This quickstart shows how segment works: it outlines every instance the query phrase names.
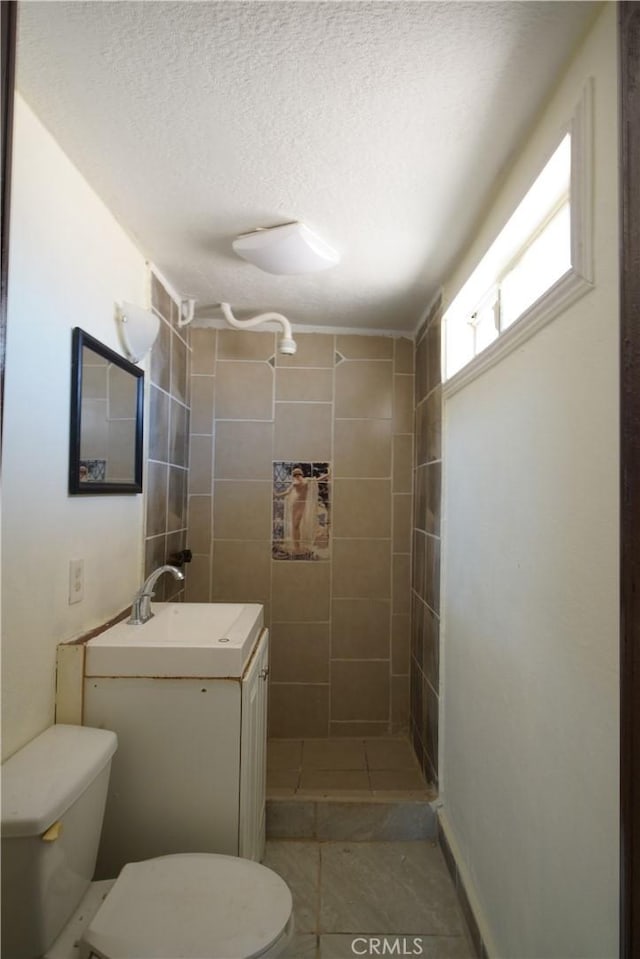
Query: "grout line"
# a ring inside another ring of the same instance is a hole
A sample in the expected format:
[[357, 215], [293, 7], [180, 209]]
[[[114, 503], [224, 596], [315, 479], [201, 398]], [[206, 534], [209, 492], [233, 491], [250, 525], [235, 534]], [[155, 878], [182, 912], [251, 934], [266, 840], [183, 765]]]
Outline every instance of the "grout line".
[[[367, 772], [367, 777], [369, 785], [369, 790], [373, 795], [373, 785], [371, 777], [371, 769], [370, 767], [368, 753], [365, 741], [362, 739], [362, 745], [364, 756], [365, 764]], [[390, 694], [389, 698], [390, 702], [390, 713], [391, 715], [392, 694], [390, 685]]]
[[334, 536], [334, 540], [347, 541], [366, 541], [387, 542], [391, 543], [392, 538], [391, 536], [381, 537], [372, 537], [340, 536]]
[[[388, 630], [388, 673], [389, 685], [387, 731], [391, 733], [393, 721], [393, 686], [391, 678], [392, 670], [392, 646], [394, 602], [398, 598], [394, 596], [394, 569], [393, 546], [395, 530], [395, 512], [394, 508], [396, 491], [395, 486], [396, 446], [396, 434], [393, 428], [396, 410], [395, 406], [396, 390], [395, 371], [392, 380], [391, 459], [391, 507], [390, 568]], [[394, 344], [394, 358], [393, 369], [395, 370], [396, 344]], [[371, 787], [371, 778], [369, 774], [369, 781]]]
[[214, 557], [215, 535], [214, 517], [215, 511], [215, 483], [216, 479], [215, 472], [216, 463], [215, 456], [216, 420], [217, 380], [217, 368], [220, 336], [216, 333], [214, 338], [213, 361], [214, 376], [213, 407], [211, 413], [211, 460], [210, 465], [211, 469], [210, 486], [209, 494], [211, 507], [210, 526], [209, 565], [209, 571], [207, 589], [208, 602], [212, 602], [214, 593]]
[[[276, 371], [270, 362], [272, 357], [265, 359], [238, 357], [219, 357], [218, 360], [221, 364], [231, 363], [267, 365], [274, 372]], [[209, 374], [196, 374], [199, 375], [211, 375]]]
[[273, 418], [267, 418], [265, 417], [261, 418], [253, 416], [255, 417], [216, 417], [216, 423], [238, 423], [273, 424], [274, 422]]
[[[335, 565], [335, 557], [334, 546], [335, 542], [334, 521], [335, 499], [335, 436], [336, 414], [336, 369], [337, 336], [333, 333], [331, 341], [332, 365], [331, 370], [331, 428], [330, 432], [331, 474], [331, 481], [329, 487], [331, 500], [330, 504], [329, 525], [330, 529], [329, 552], [330, 569], [329, 574], [329, 635], [328, 652], [329, 656], [328, 667], [329, 682], [331, 684], [332, 674], [333, 647], [334, 599], [333, 585]], [[332, 706], [331, 685], [329, 686], [327, 713], [327, 735], [330, 736], [332, 720]], [[317, 806], [316, 808], [316, 835], [317, 833]]]
[[[336, 421], [341, 422], [382, 422], [392, 424], [392, 416], [386, 417], [381, 416], [377, 417], [372, 416], [366, 417], [350, 417], [342, 416], [340, 417], [335, 417]], [[407, 431], [392, 432], [391, 436], [412, 436], [413, 434]]]
[[314, 838], [318, 845], [318, 878], [317, 895], [316, 918], [316, 925], [317, 945], [319, 950], [320, 925], [321, 919], [322, 889], [322, 876], [323, 872], [322, 853], [322, 844], [317, 840], [318, 830], [317, 828], [318, 804], [317, 801], [314, 805]]
[[[270, 487], [269, 497], [270, 501], [269, 510], [269, 619], [268, 624], [270, 632], [270, 645], [273, 640], [272, 630], [273, 626], [272, 618], [274, 613], [274, 591], [273, 587], [274, 573], [273, 543], [274, 525], [274, 467], [277, 423], [276, 422], [276, 402], [278, 375], [277, 369], [278, 343], [277, 333], [274, 333], [273, 373], [272, 380], [271, 409], [273, 427], [271, 435], [270, 475], [269, 479]], [[294, 793], [299, 788], [301, 773], [299, 771], [297, 784]], [[267, 725], [270, 717], [267, 713]], [[268, 686], [272, 685], [271, 678]]]
[[332, 405], [332, 400], [316, 400], [296, 399], [290, 400], [276, 399], [276, 405], [280, 404], [283, 405], [295, 405], [318, 406], [328, 406]]
[[286, 365], [288, 366], [281, 365], [276, 362], [275, 371], [279, 370], [286, 371], [290, 370], [298, 372], [317, 371], [330, 372], [335, 366], [335, 362], [331, 365], [321, 366], [306, 366]]
[[[333, 662], [390, 662], [390, 657], [336, 657], [331, 660]], [[351, 720], [335, 720], [335, 722], [348, 722]], [[382, 722], [385, 720], [369, 720], [372, 722]]]
[[[352, 357], [344, 356], [341, 352], [342, 362], [351, 363], [384, 363], [391, 364], [392, 370], [393, 370], [394, 357], [392, 348], [391, 356], [383, 357]], [[340, 352], [337, 348], [336, 344], [336, 352]]]

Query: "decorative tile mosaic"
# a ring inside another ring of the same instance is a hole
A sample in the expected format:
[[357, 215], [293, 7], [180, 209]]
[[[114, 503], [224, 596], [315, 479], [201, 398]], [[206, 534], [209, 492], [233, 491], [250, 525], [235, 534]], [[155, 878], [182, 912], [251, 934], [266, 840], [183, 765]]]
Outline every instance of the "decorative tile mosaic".
[[80, 474], [80, 482], [96, 482], [105, 481], [106, 477], [106, 459], [88, 459], [86, 460], [80, 460], [79, 468]]
[[331, 507], [330, 486], [330, 464], [326, 462], [290, 462], [274, 461], [273, 466], [273, 506], [272, 555], [275, 560], [311, 561], [330, 560]]

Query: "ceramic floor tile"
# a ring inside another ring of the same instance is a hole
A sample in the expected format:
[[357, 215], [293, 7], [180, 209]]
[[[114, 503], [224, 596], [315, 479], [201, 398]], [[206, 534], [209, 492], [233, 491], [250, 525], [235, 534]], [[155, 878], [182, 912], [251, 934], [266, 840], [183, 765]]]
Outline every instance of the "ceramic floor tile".
[[418, 769], [372, 769], [368, 772], [372, 790], [393, 790], [397, 791], [408, 790], [426, 790], [426, 784]]
[[306, 934], [298, 935], [296, 934], [288, 947], [282, 955], [280, 959], [317, 959], [318, 955], [318, 937], [314, 934]]
[[266, 831], [268, 839], [311, 839], [316, 837], [316, 804], [298, 799], [287, 801], [287, 799], [273, 801], [269, 798], [266, 805]]
[[401, 789], [373, 789], [371, 794], [374, 800], [381, 801], [389, 803], [394, 802], [406, 802], [411, 801], [430, 802], [437, 798], [437, 792], [427, 786], [423, 785], [421, 789], [417, 790]]
[[464, 928], [455, 893], [439, 849], [434, 843], [419, 842], [367, 843], [326, 843], [321, 846], [321, 864], [320, 933], [371, 933], [407, 935], [462, 936]]
[[269, 739], [267, 746], [267, 766], [268, 770], [286, 770], [297, 769], [301, 766], [302, 746], [302, 740], [287, 740]]
[[272, 768], [267, 765], [267, 789], [270, 793], [273, 788], [293, 790], [297, 788], [300, 774], [298, 770], [292, 769]]
[[387, 739], [381, 738], [365, 740], [365, 748], [368, 766], [369, 770], [417, 769], [417, 761], [412, 748], [405, 739]]
[[320, 936], [319, 959], [351, 959], [358, 955], [368, 957], [378, 955], [417, 957], [424, 959], [473, 959], [473, 954], [465, 938], [461, 936], [451, 937], [440, 937], [405, 935], [372, 936], [351, 934], [347, 935], [331, 934]]
[[306, 842], [269, 840], [266, 844], [266, 849], [263, 864], [272, 869], [287, 882], [293, 896], [295, 928], [298, 935], [317, 932], [319, 891], [319, 873], [320, 861], [319, 844], [312, 842]]
[[317, 807], [316, 837], [320, 840], [328, 840], [348, 842], [363, 841], [376, 842], [424, 840], [433, 838], [436, 834], [435, 816], [430, 806], [423, 802], [375, 803], [367, 800], [354, 802], [318, 802]]
[[366, 770], [367, 766], [363, 741], [346, 739], [334, 740], [326, 739], [304, 740], [302, 763], [304, 769], [341, 770]]
[[[292, 787], [269, 786], [267, 789], [267, 799], [276, 800], [282, 800], [293, 799], [296, 794], [296, 789]], [[293, 837], [296, 838], [303, 838], [301, 837]]]
[[370, 786], [368, 772], [364, 769], [309, 769], [303, 766], [299, 787], [301, 791], [316, 791], [335, 790], [346, 791], [363, 790], [369, 792]]

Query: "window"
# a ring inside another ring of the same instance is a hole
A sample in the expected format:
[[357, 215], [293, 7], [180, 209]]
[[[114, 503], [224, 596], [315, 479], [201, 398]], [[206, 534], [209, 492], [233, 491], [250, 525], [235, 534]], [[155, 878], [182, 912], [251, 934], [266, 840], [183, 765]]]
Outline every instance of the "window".
[[444, 379], [462, 385], [522, 342], [591, 287], [589, 198], [590, 192], [589, 142], [590, 90], [589, 83], [576, 110], [569, 129], [521, 202], [444, 313]]
[[570, 205], [568, 195], [532, 237], [529, 243], [503, 277], [500, 284], [500, 328], [504, 330], [520, 317], [533, 303], [571, 268]]

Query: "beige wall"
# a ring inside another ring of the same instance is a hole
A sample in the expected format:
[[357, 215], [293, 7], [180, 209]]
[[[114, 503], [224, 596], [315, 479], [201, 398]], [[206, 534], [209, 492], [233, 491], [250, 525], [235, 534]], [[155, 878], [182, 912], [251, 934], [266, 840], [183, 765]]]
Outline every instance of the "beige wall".
[[[78, 326], [120, 353], [113, 303], [122, 299], [145, 304], [147, 275], [144, 259], [19, 95], [16, 99], [12, 196], [2, 481], [2, 616], [3, 756], [7, 757], [53, 722], [56, 644], [90, 630], [128, 606], [141, 572], [143, 505], [141, 495], [67, 496], [72, 328]], [[69, 560], [84, 559], [84, 601], [68, 605]]]
[[[491, 957], [615, 957], [618, 953], [618, 608], [618, 207], [616, 7], [607, 4], [547, 109], [458, 275], [461, 279], [541, 165], [578, 100], [587, 77], [594, 78], [594, 288], [521, 347], [444, 401], [444, 504], [440, 758], [442, 820]], [[455, 295], [455, 278], [446, 295]]]
[[[187, 579], [188, 601], [251, 601], [263, 603], [272, 632], [269, 734], [278, 737], [376, 735], [406, 727], [408, 720], [410, 528], [412, 479], [413, 347], [409, 340], [370, 336], [297, 334], [298, 352], [292, 359], [277, 354], [275, 333], [193, 330], [191, 449], [188, 542], [196, 555]], [[274, 560], [271, 552], [273, 461], [331, 463], [331, 548], [329, 561]]]

